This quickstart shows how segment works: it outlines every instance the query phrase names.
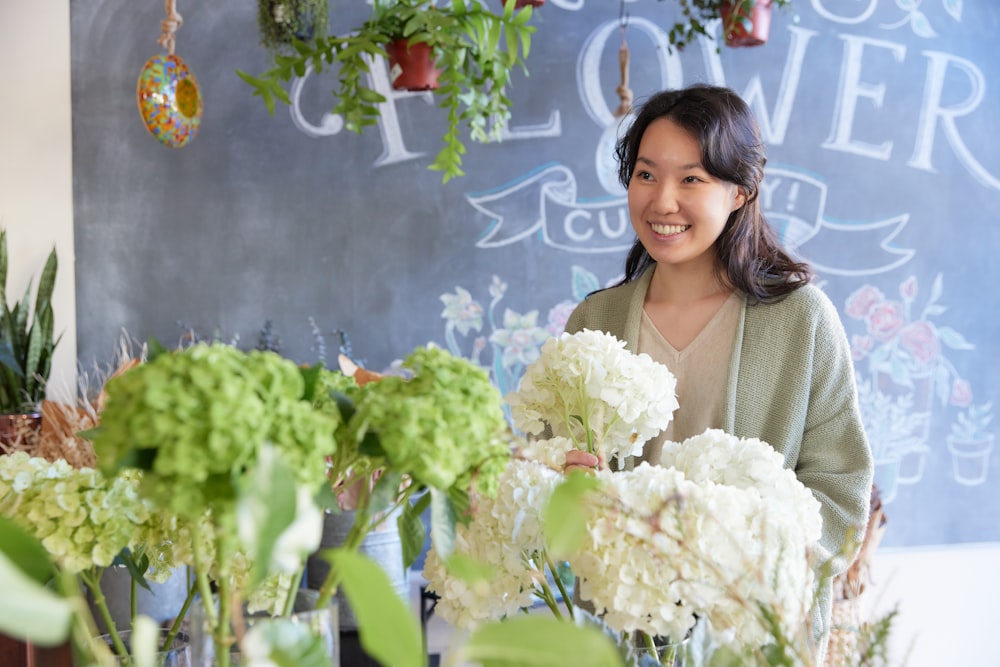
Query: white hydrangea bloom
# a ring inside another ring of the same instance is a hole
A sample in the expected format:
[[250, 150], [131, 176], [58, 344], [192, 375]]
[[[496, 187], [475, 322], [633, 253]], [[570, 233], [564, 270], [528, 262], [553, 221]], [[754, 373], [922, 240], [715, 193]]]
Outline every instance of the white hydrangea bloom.
[[471, 628], [484, 622], [509, 616], [532, 604], [536, 578], [544, 576], [544, 563], [535, 562], [534, 555], [543, 550], [545, 545], [540, 514], [553, 490], [562, 478], [559, 473], [538, 462], [513, 458], [500, 478], [496, 496], [480, 498], [475, 515], [468, 525], [457, 525], [454, 551], [487, 566], [491, 573], [488, 579], [466, 581], [451, 574], [435, 549], [429, 549], [422, 576], [429, 581], [428, 588], [441, 596], [434, 612], [456, 627]]
[[597, 474], [603, 483], [603, 491], [594, 504], [594, 512], [588, 525], [588, 537], [579, 553], [570, 559], [574, 573], [579, 577], [580, 596], [591, 603], [610, 628], [622, 633], [640, 630], [649, 634], [683, 638], [694, 624], [694, 609], [687, 601], [689, 597], [685, 563], [688, 558], [682, 540], [690, 506], [688, 498], [699, 489], [676, 470], [652, 466], [644, 462], [632, 471], [619, 472], [601, 471]]
[[565, 333], [547, 340], [541, 349], [539, 358], [528, 367], [517, 390], [506, 397], [515, 427], [528, 434], [539, 435], [549, 426], [553, 435], [572, 439], [578, 449], [601, 453], [606, 460], [640, 454], [644, 443], [668, 426], [678, 405], [675, 393], [676, 379], [666, 367], [645, 354], [635, 354], [625, 348], [625, 343], [609, 334], [588, 329], [573, 334]]
[[576, 443], [567, 437], [556, 436], [551, 438], [542, 440], [527, 440], [517, 448], [517, 456], [525, 460], [537, 462], [555, 471], [563, 471], [566, 464], [566, 453], [577, 448]]
[[718, 642], [757, 645], [770, 640], [770, 631], [762, 625], [756, 612], [758, 603], [768, 606], [779, 615], [787, 633], [792, 636], [806, 619], [813, 598], [815, 576], [807, 555], [821, 534], [820, 503], [783, 463], [783, 457], [760, 439], [741, 439], [714, 428], [679, 443], [664, 443], [661, 465], [674, 467], [706, 491], [690, 499], [699, 514], [697, 547], [706, 566], [690, 578], [701, 582], [695, 589], [699, 598], [695, 604], [711, 618], [712, 631]]

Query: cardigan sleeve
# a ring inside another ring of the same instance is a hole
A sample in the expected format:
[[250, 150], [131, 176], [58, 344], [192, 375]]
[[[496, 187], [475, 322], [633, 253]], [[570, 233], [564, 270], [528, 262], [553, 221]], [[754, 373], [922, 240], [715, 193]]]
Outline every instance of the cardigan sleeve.
[[796, 475], [821, 501], [824, 527], [821, 545], [829, 556], [834, 556], [831, 566], [834, 573], [845, 571], [857, 555], [868, 517], [873, 477], [873, 458], [860, 416], [857, 398], [853, 363], [847, 338], [835, 308], [824, 295], [819, 301], [819, 313], [813, 339], [813, 370], [810, 380], [809, 402], [802, 442], [795, 468]]
[[853, 363], [847, 338], [834, 305], [822, 291], [812, 285], [801, 288], [778, 303], [748, 306], [740, 360], [735, 409], [735, 432], [742, 437], [760, 437], [784, 455], [785, 463], [820, 502], [823, 525], [820, 559], [831, 560], [832, 575], [845, 570], [856, 556], [868, 517], [873, 469], [872, 457], [857, 403]]

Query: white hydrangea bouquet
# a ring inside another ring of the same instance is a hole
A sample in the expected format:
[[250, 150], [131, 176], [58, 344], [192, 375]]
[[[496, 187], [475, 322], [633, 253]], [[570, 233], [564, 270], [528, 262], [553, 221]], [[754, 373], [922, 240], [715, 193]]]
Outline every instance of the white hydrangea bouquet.
[[[558, 617], [600, 623], [618, 644], [622, 664], [638, 663], [637, 643], [680, 643], [699, 625], [703, 645], [726, 652], [738, 664], [768, 663], [778, 652], [795, 664], [809, 664], [808, 651], [790, 637], [804, 637], [814, 597], [814, 576], [808, 555], [821, 530], [819, 503], [784, 465], [782, 456], [764, 442], [711, 430], [680, 443], [665, 443], [660, 467], [643, 463], [629, 471], [611, 471], [603, 462], [639, 454], [645, 441], [667, 426], [676, 407], [675, 380], [669, 370], [645, 355], [632, 353], [612, 335], [584, 330], [549, 340], [508, 402], [515, 427], [536, 438], [522, 446], [502, 478], [498, 497], [480, 504], [468, 525], [458, 526], [454, 552], [445, 559], [431, 549], [424, 570], [430, 588], [440, 596], [436, 613], [459, 628], [473, 628], [512, 616], [541, 598]], [[602, 464], [594, 475], [562, 475], [567, 451], [578, 448], [598, 455]], [[593, 615], [574, 603], [554, 565], [565, 560], [578, 580], [575, 598], [593, 610]], [[566, 610], [561, 612], [552, 584], [558, 587]]]

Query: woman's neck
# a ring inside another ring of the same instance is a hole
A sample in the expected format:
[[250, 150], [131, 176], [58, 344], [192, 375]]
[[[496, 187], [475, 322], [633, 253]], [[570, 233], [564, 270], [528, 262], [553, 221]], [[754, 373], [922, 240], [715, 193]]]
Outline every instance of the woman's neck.
[[725, 283], [713, 266], [707, 264], [695, 266], [688, 264], [682, 265], [658, 264], [654, 268], [646, 298], [646, 303], [666, 303], [676, 305], [681, 305], [723, 298], [732, 293], [733, 288]]

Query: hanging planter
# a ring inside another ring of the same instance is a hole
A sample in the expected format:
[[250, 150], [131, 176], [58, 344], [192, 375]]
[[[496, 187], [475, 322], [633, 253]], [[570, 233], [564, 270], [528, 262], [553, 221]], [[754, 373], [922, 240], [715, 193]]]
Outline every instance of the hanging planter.
[[425, 91], [437, 89], [440, 72], [436, 67], [431, 46], [423, 42], [411, 42], [405, 39], [396, 39], [386, 44], [386, 50], [388, 57], [390, 79], [394, 89], [410, 91]]
[[[529, 6], [536, 8], [540, 7], [544, 4], [545, 0], [515, 0], [515, 4], [514, 7], [516, 11], [524, 7]], [[501, 4], [506, 5], [506, 0], [501, 0]]]
[[139, 112], [147, 131], [168, 148], [179, 148], [184, 146], [198, 133], [203, 109], [202, 97], [196, 78], [180, 56], [175, 55], [175, 33], [183, 23], [182, 17], [177, 13], [174, 0], [166, 0], [166, 18], [161, 24], [162, 32], [157, 42], [167, 50], [167, 54], [157, 54], [146, 61], [138, 77], [136, 98]]
[[747, 47], [764, 45], [768, 40], [771, 20], [772, 6], [772, 0], [733, 0], [724, 4], [720, 9], [726, 46], [737, 47]]
[[667, 37], [671, 49], [682, 50], [697, 37], [715, 39], [714, 23], [721, 20], [721, 29], [726, 46], [756, 46], [764, 44], [768, 38], [772, 8], [781, 8], [791, 5], [792, 0], [666, 0], [678, 4], [681, 17], [668, 28]]
[[[446, 113], [448, 126], [442, 138], [443, 147], [428, 168], [443, 172], [443, 182], [462, 174], [465, 135], [475, 142], [486, 142], [500, 137], [504, 122], [510, 118], [512, 101], [508, 96], [513, 71], [524, 69], [534, 27], [529, 24], [534, 9], [491, 11], [484, 0], [452, 0], [443, 3], [432, 0], [373, 0], [370, 18], [346, 37], [328, 36], [297, 45], [295, 56], [275, 58], [273, 68], [256, 77], [238, 70], [237, 74], [255, 90], [273, 115], [275, 102], [292, 103], [287, 88], [293, 76], [324, 62], [337, 66], [333, 95], [336, 100], [332, 112], [341, 116], [346, 129], [359, 133], [378, 122], [385, 96], [365, 83], [373, 63], [380, 68], [379, 57], [389, 60], [388, 45], [396, 39], [409, 39], [411, 56], [415, 45], [428, 45], [436, 58], [431, 71], [438, 68], [441, 86], [422, 87], [417, 90], [432, 90], [437, 97], [437, 106]], [[388, 63], [396, 88], [404, 86], [394, 64]], [[495, 0], [487, 2], [495, 9]]]
[[328, 22], [328, 0], [258, 0], [258, 27], [263, 45], [270, 50], [279, 52], [290, 50], [294, 41], [307, 42], [325, 35]]

